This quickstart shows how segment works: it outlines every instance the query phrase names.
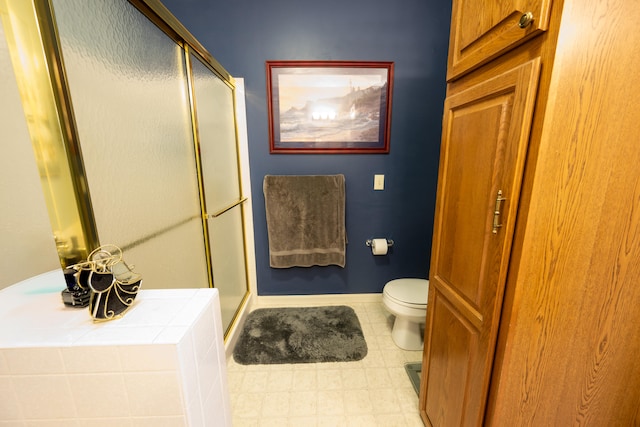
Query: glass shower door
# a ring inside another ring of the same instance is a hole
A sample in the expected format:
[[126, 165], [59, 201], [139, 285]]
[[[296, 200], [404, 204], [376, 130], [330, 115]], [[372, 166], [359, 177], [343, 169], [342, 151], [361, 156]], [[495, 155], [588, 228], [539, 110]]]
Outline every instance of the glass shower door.
[[184, 51], [178, 44], [128, 2], [109, 0], [90, 2], [83, 0], [54, 0], [53, 2], [79, 138], [99, 237], [102, 244], [112, 243], [121, 247], [127, 261], [135, 265], [135, 270], [143, 276], [143, 288], [181, 288], [208, 287], [207, 264], [195, 155]]
[[238, 149], [234, 111], [234, 89], [221, 79], [195, 56], [191, 55], [194, 101], [196, 113], [204, 194], [207, 217], [208, 236], [211, 255], [213, 282], [220, 292], [223, 326], [228, 329], [232, 322], [236, 312], [248, 290], [242, 203], [244, 199], [241, 190]]

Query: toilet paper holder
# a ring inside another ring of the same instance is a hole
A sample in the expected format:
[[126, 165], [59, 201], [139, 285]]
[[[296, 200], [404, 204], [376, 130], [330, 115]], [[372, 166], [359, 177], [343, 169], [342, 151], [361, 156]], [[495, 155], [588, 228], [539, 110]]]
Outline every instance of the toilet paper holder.
[[[367, 246], [371, 247], [372, 245], [373, 239], [369, 239], [365, 241], [366, 246]], [[386, 239], [388, 247], [389, 247], [393, 246], [394, 242], [394, 241], [390, 239]]]

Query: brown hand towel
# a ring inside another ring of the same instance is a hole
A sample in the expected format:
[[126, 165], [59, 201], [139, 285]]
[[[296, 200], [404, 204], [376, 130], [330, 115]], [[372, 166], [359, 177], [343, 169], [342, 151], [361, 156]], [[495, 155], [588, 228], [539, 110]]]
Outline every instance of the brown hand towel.
[[286, 268], [296, 266], [310, 266], [345, 265], [345, 246], [346, 242], [345, 221], [345, 177], [341, 175], [324, 175], [284, 176], [268, 175], [264, 177], [263, 188], [264, 192], [270, 256], [270, 266], [274, 268]]

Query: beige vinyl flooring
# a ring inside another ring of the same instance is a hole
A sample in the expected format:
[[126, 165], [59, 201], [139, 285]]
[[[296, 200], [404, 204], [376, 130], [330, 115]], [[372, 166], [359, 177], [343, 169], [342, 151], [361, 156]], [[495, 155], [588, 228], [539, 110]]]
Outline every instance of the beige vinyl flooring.
[[406, 372], [404, 364], [421, 362], [421, 351], [406, 351], [396, 347], [391, 338], [393, 316], [387, 312], [381, 301], [349, 304], [359, 317], [369, 352], [363, 360], [354, 362], [272, 365], [240, 365], [230, 358], [228, 362], [228, 375], [234, 427], [257, 426], [298, 427], [331, 426], [394, 427], [422, 427], [418, 406], [418, 397]]

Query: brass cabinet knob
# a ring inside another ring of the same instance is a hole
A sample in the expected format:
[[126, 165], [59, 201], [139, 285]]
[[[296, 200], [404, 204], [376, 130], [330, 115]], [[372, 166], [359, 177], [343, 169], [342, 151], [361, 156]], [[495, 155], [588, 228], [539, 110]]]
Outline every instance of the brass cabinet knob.
[[527, 27], [532, 23], [534, 18], [532, 12], [525, 12], [521, 17], [518, 23], [518, 26], [523, 29]]

